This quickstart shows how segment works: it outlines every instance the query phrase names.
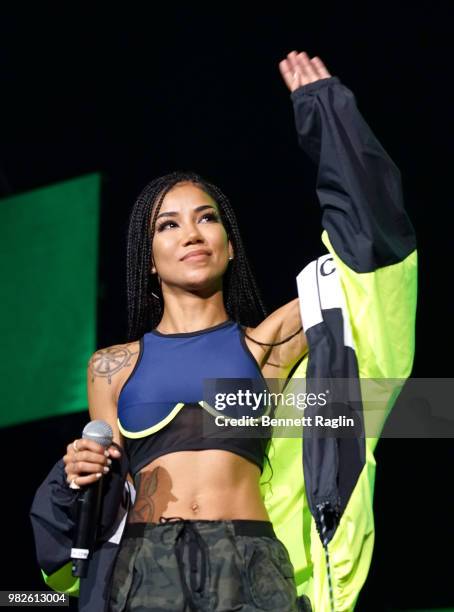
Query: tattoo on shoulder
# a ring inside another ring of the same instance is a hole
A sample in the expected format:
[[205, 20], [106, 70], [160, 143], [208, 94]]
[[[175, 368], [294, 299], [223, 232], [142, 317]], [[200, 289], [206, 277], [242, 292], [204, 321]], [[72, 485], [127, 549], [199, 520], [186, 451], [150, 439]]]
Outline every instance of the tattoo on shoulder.
[[131, 366], [131, 358], [140, 351], [133, 349], [137, 347], [137, 343], [130, 343], [132, 344], [118, 345], [103, 349], [98, 350], [91, 358], [89, 364], [90, 371], [92, 375], [92, 383], [96, 377], [107, 378], [110, 385], [112, 377], [123, 368]]

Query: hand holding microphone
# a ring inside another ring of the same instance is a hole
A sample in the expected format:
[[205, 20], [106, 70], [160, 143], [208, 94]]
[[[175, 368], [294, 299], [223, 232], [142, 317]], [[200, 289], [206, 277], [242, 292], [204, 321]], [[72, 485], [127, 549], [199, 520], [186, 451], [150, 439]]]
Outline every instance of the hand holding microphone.
[[[79, 489], [84, 486], [95, 483], [100, 479], [102, 475], [108, 473], [113, 459], [119, 459], [120, 453], [115, 446], [111, 446], [112, 434], [110, 429], [110, 440], [106, 446], [102, 443], [108, 440], [103, 437], [103, 432], [94, 436], [87, 437], [82, 434], [82, 438], [75, 440], [67, 446], [67, 452], [63, 459], [67, 476], [67, 481], [70, 488]], [[88, 424], [84, 430], [84, 433], [88, 426], [93, 427], [92, 423], [105, 423], [102, 421], [93, 421]]]
[[93, 550], [95, 542], [102, 497], [102, 483], [101, 476], [109, 472], [109, 466], [112, 462], [110, 457], [119, 458], [121, 453], [112, 444], [113, 432], [109, 424], [100, 420], [95, 420], [88, 423], [83, 431], [82, 438], [75, 441], [67, 447], [67, 453], [64, 458], [65, 468], [68, 483], [71, 488], [83, 489], [77, 500], [77, 516], [71, 558], [73, 562], [72, 569], [73, 576], [82, 577], [86, 576], [88, 561], [90, 555]]

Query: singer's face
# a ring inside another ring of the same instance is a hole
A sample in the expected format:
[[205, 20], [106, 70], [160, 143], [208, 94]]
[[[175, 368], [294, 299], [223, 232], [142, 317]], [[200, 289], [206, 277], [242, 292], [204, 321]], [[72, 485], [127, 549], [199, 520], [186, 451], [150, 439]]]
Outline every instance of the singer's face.
[[152, 260], [150, 267], [154, 265], [160, 278], [163, 292], [179, 290], [202, 292], [207, 295], [222, 288], [222, 278], [228, 266], [229, 255], [233, 255], [233, 249], [221, 220], [218, 205], [210, 196], [197, 186], [189, 182], [178, 184], [167, 193], [157, 216], [152, 246]]

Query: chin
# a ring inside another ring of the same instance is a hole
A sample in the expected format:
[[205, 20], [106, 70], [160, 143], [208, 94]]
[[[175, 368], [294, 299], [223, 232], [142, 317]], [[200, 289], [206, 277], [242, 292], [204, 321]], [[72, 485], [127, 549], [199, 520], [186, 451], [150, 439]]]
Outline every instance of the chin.
[[221, 283], [222, 276], [216, 276], [205, 274], [196, 274], [187, 276], [182, 283], [183, 287], [191, 291], [207, 291], [214, 290], [222, 285], [222, 281]]

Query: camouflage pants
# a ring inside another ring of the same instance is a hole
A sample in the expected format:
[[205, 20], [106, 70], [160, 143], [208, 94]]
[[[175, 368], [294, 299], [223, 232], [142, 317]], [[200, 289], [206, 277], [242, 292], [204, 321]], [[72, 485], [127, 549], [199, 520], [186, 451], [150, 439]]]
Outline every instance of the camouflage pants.
[[297, 597], [294, 579], [294, 569], [284, 544], [276, 537], [271, 523], [266, 521], [244, 520], [212, 521], [208, 520], [184, 520], [177, 517], [161, 518], [159, 523], [135, 523], [127, 524], [113, 573], [109, 612], [184, 612], [188, 611], [225, 612], [241, 611], [246, 612], [268, 611], [291, 612], [306, 609]]

